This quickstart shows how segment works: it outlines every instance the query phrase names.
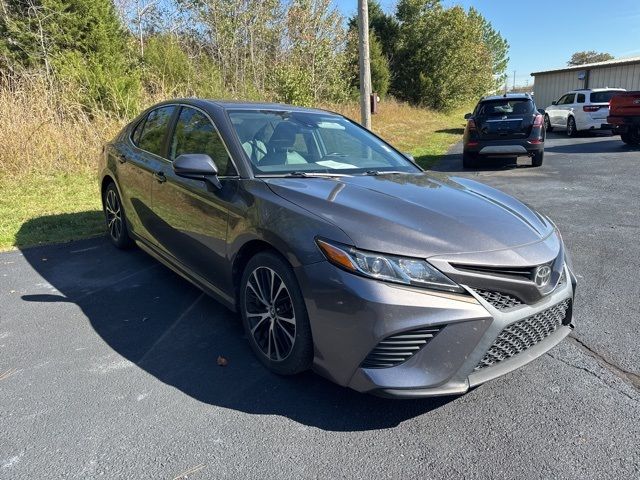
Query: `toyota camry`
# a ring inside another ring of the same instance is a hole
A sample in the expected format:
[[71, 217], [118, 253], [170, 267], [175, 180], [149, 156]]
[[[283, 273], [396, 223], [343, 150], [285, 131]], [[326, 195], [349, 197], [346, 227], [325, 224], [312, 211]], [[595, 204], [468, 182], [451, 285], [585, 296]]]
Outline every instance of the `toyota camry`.
[[576, 280], [560, 234], [551, 220], [507, 194], [472, 180], [425, 172], [407, 155], [349, 119], [332, 112], [277, 104], [236, 103], [191, 99], [162, 102], [143, 112], [105, 146], [100, 165], [100, 187], [109, 238], [117, 248], [139, 247], [240, 315], [254, 355], [271, 371], [288, 376], [311, 368], [338, 384], [360, 391], [401, 398], [457, 394], [522, 366], [558, 344], [573, 328], [572, 309]]

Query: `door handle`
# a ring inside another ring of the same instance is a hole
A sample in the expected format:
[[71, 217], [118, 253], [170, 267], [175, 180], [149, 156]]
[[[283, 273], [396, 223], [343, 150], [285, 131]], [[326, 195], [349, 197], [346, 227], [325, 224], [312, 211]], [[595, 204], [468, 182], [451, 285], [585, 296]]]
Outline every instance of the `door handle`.
[[157, 172], [156, 171], [153, 175], [156, 180], [158, 183], [162, 183], [166, 182], [166, 178], [165, 174], [161, 171]]
[[117, 157], [118, 162], [122, 164], [126, 163], [127, 160], [125, 155], [121, 154]]

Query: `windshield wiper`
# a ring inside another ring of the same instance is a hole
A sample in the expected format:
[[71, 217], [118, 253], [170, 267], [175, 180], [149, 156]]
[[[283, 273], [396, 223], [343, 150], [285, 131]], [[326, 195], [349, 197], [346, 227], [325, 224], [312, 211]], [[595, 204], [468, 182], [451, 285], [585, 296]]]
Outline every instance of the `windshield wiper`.
[[350, 175], [344, 174], [317, 172], [294, 171], [281, 174], [264, 174], [256, 175], [256, 177], [261, 178], [302, 178], [325, 177], [344, 177]]
[[383, 171], [373, 170], [369, 170], [365, 172], [364, 171], [363, 175], [375, 176], [379, 175], [388, 174], [400, 174], [405, 173], [407, 172], [397, 171]]

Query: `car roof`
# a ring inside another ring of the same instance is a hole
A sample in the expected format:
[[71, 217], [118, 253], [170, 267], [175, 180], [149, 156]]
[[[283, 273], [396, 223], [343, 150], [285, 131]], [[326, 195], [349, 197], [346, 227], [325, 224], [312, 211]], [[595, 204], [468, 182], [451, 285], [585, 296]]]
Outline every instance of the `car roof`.
[[504, 100], [505, 99], [524, 99], [531, 100], [531, 95], [524, 93], [510, 93], [502, 95], [494, 95], [482, 97], [480, 101]]
[[578, 89], [572, 90], [567, 92], [567, 93], [588, 92], [610, 91], [626, 91], [626, 90], [622, 88], [605, 87], [603, 88], [596, 88]]
[[279, 103], [265, 102], [232, 101], [228, 100], [224, 100], [206, 99], [205, 102], [219, 106], [226, 110], [258, 110], [281, 111], [291, 111], [330, 114], [338, 115], [335, 113], [327, 110], [315, 108], [305, 107]]

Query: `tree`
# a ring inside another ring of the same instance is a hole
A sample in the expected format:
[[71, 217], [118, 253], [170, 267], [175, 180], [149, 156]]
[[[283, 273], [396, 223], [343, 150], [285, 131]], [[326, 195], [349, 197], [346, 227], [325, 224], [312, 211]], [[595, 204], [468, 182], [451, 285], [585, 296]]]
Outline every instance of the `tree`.
[[484, 33], [482, 26], [472, 14], [468, 14], [462, 7], [445, 8], [437, 0], [401, 0], [398, 5], [397, 16], [400, 23], [400, 42], [396, 62], [402, 69], [394, 72], [394, 94], [413, 103], [445, 110], [475, 99], [493, 88], [494, 83], [493, 74], [493, 58], [490, 50], [482, 41]]
[[487, 48], [491, 56], [492, 67], [492, 71], [494, 79], [494, 89], [498, 89], [503, 85], [507, 77], [506, 72], [509, 59], [508, 54], [509, 48], [509, 44], [501, 35], [498, 31], [494, 29], [490, 22], [483, 17], [476, 9], [470, 7], [469, 14], [469, 18], [471, 22], [477, 22], [482, 32], [482, 41]]
[[129, 53], [126, 36], [111, 0], [6, 0], [1, 31], [7, 34], [0, 36], [0, 50], [6, 62], [11, 64], [12, 68], [36, 69], [41, 67], [49, 79], [53, 77], [70, 85], [71, 89], [77, 91], [75, 100], [89, 109], [96, 107], [121, 113], [135, 110], [139, 92], [139, 82]]
[[[372, 91], [377, 93], [383, 99], [389, 90], [391, 75], [389, 63], [383, 52], [382, 45], [373, 28], [369, 33], [369, 45], [370, 63]], [[350, 84], [354, 89], [359, 89], [359, 65], [358, 60], [359, 56], [358, 47], [357, 24], [354, 28], [350, 20], [347, 44], [347, 55], [349, 68]]]
[[605, 52], [587, 51], [580, 51], [573, 54], [570, 59], [567, 63], [568, 66], [577, 66], [592, 63], [601, 62], [614, 59], [614, 56], [610, 54]]

